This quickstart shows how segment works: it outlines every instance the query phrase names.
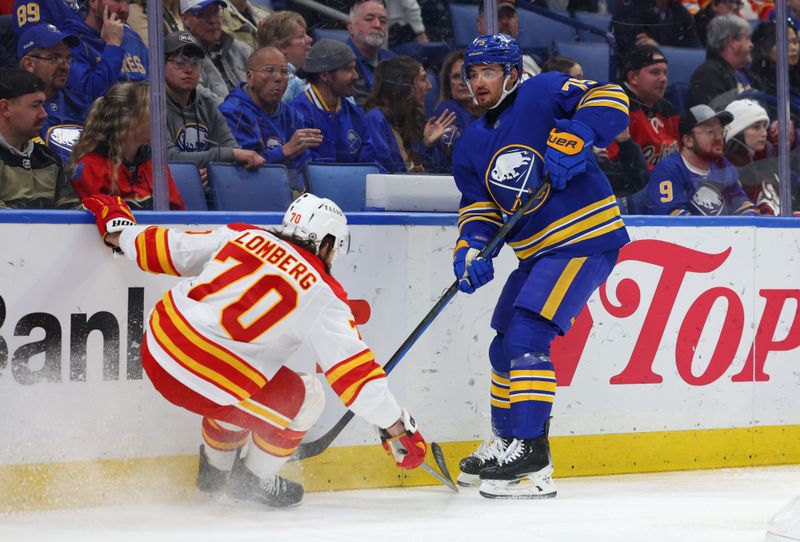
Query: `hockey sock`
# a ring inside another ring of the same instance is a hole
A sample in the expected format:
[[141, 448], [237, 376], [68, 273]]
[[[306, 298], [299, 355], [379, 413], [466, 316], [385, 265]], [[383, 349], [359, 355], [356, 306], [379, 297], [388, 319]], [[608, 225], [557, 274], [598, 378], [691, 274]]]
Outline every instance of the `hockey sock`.
[[254, 431], [251, 435], [252, 442], [244, 462], [248, 469], [260, 478], [264, 479], [274, 476], [286, 462], [292, 454], [306, 433], [292, 430], [287, 428], [279, 431], [258, 434]]
[[249, 432], [238, 427], [206, 417], [204, 417], [202, 423], [202, 433], [205, 444], [205, 452], [210, 464], [217, 469], [228, 471], [232, 468], [236, 452], [240, 448], [246, 443]]
[[511, 407], [509, 399], [509, 361], [505, 354], [504, 347], [504, 334], [497, 333], [490, 346], [489, 355], [492, 367], [491, 376], [490, 399], [492, 428], [494, 435], [505, 438], [512, 438], [513, 434], [510, 417]]
[[532, 439], [545, 433], [545, 425], [551, 412], [556, 390], [556, 380], [554, 368], [549, 356], [539, 353], [528, 353], [511, 360], [510, 383], [511, 421], [515, 438], [523, 439]]

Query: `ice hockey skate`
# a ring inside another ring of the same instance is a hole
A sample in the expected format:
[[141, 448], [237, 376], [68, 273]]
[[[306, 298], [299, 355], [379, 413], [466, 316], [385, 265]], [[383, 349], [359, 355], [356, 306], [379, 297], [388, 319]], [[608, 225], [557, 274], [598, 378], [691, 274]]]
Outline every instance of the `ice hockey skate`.
[[205, 445], [201, 444], [199, 452], [199, 468], [196, 480], [196, 485], [199, 490], [205, 493], [215, 493], [223, 491], [228, 481], [230, 472], [219, 469], [210, 464], [208, 457], [205, 451]]
[[459, 466], [461, 471], [457, 479], [457, 484], [463, 487], [470, 487], [480, 485], [480, 474], [483, 469], [497, 465], [497, 459], [504, 454], [510, 439], [505, 439], [498, 437], [493, 437], [490, 441], [481, 443], [480, 447], [474, 452], [461, 460]]
[[231, 499], [255, 502], [274, 508], [284, 508], [299, 505], [303, 498], [304, 490], [301, 484], [288, 480], [277, 475], [264, 479], [259, 478], [256, 474], [249, 470], [241, 458], [236, 457], [227, 488], [227, 494]]
[[553, 467], [549, 451], [549, 446], [546, 434], [532, 439], [513, 439], [503, 455], [498, 459], [496, 465], [482, 470], [480, 474], [481, 483], [479, 491], [482, 496], [489, 498], [520, 499], [536, 499], [551, 498], [556, 496], [556, 488], [552, 480]]

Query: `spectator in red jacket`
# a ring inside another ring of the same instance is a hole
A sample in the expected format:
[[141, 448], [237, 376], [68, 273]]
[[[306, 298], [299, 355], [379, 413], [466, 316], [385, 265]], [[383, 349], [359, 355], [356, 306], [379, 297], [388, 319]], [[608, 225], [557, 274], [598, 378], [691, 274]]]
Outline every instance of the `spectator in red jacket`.
[[[106, 95], [97, 99], [90, 109], [83, 132], [71, 155], [70, 166], [73, 187], [81, 199], [97, 194], [120, 195], [133, 209], [152, 209], [153, 176], [150, 150], [151, 126], [149, 103], [149, 84], [145, 82], [126, 82], [116, 84], [110, 88]], [[185, 206], [169, 171], [167, 170], [169, 186], [169, 207], [174, 210], [184, 210]]]

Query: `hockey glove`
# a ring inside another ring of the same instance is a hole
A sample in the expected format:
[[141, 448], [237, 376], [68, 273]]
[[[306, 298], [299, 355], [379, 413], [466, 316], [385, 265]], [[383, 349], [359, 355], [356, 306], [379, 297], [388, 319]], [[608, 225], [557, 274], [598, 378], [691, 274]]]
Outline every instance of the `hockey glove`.
[[592, 153], [592, 145], [595, 139], [595, 133], [590, 127], [576, 120], [558, 119], [548, 138], [547, 147], [545, 154], [545, 166], [551, 177], [551, 185], [553, 189], [560, 190], [565, 188], [567, 181], [586, 170], [588, 155]]
[[386, 429], [380, 429], [380, 435], [382, 446], [387, 453], [394, 458], [397, 467], [405, 469], [413, 469], [421, 465], [425, 458], [427, 451], [427, 444], [419, 432], [416, 424], [414, 420], [406, 409], [402, 409], [400, 418], [404, 425], [405, 431], [401, 434], [397, 436], [391, 436]]
[[487, 258], [476, 258], [481, 250], [487, 245], [489, 241], [484, 234], [474, 233], [458, 239], [454, 253], [454, 273], [459, 282], [459, 290], [466, 293], [470, 294], [493, 279], [494, 272], [491, 258], [497, 254], [497, 250]]
[[84, 199], [80, 202], [94, 215], [99, 232], [108, 246], [113, 246], [105, 241], [106, 236], [111, 233], [120, 232], [126, 228], [135, 225], [136, 221], [131, 211], [125, 202], [118, 196], [111, 196], [99, 194]]

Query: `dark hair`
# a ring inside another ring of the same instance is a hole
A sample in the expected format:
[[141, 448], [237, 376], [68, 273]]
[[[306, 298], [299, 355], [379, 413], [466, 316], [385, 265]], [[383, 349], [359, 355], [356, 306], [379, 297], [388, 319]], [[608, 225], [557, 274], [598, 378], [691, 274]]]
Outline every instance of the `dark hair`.
[[465, 56], [465, 50], [461, 49], [461, 50], [452, 51], [444, 59], [440, 72], [440, 92], [439, 103], [452, 99], [452, 88], [450, 80], [450, 73], [454, 64], [459, 61], [463, 61]]
[[0, 69], [0, 99], [11, 99], [28, 94], [39, 92], [44, 92], [44, 84], [40, 78], [24, 69], [16, 67], [9, 67]]
[[408, 56], [400, 55], [389, 59], [381, 61], [376, 68], [373, 87], [364, 105], [365, 112], [376, 107], [380, 108], [390, 124], [396, 128], [400, 134], [407, 153], [414, 162], [418, 162], [419, 158], [412, 147], [412, 143], [422, 143], [425, 119], [424, 110], [409, 99], [409, 94], [422, 67], [418, 61]]
[[[314, 255], [319, 256], [315, 243], [307, 239], [303, 239], [294, 234], [286, 234], [277, 229], [272, 229], [268, 231], [280, 240], [287, 242]], [[327, 234], [320, 244], [320, 248], [327, 245], [332, 246], [335, 239], [332, 235]], [[320, 258], [320, 259], [329, 275], [331, 271], [329, 264]]]
[[552, 56], [541, 67], [542, 73], [555, 71], [569, 75], [572, 68], [579, 63], [579, 62], [571, 58], [562, 56]]

